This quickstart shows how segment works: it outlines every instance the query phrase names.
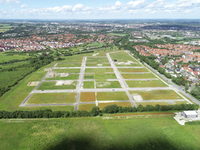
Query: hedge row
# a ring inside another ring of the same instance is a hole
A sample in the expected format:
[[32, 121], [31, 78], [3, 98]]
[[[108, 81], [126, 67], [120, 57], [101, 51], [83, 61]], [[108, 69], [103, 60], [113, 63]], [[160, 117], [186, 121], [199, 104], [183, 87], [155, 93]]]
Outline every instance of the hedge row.
[[101, 111], [99, 107], [93, 107], [91, 111], [58, 111], [46, 110], [26, 111], [16, 111], [12, 112], [4, 111], [0, 111], [0, 119], [19, 118], [58, 118], [77, 117], [85, 117], [96, 116], [100, 116], [105, 113], [116, 113], [135, 112], [154, 111], [168, 111], [175, 110], [179, 111], [184, 110], [195, 110], [199, 108], [199, 106], [194, 104], [182, 104], [180, 105], [167, 105], [163, 106], [159, 105], [153, 106], [148, 105], [146, 106], [139, 105], [138, 107], [123, 107], [115, 105], [111, 105], [107, 106], [102, 110]]

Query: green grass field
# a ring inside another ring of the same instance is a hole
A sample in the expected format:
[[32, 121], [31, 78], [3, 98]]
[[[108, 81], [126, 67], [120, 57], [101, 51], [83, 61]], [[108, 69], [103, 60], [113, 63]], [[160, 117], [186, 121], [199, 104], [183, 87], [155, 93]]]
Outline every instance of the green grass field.
[[74, 93], [58, 93], [60, 94], [56, 93], [44, 93], [42, 94], [35, 94], [31, 97], [27, 103], [30, 104], [53, 104], [58, 103], [56, 104], [69, 103], [73, 103], [75, 102], [75, 98], [76, 94]]
[[175, 91], [171, 90], [153, 90], [151, 91], [131, 91], [131, 94], [137, 94], [142, 96], [143, 100], [154, 100], [169, 99], [183, 99], [182, 97], [178, 95]]
[[167, 87], [167, 85], [161, 81], [159, 80], [151, 80], [149, 81], [127, 81], [125, 82], [129, 85], [128, 86], [133, 88], [136, 87]]
[[0, 120], [0, 144], [2, 150], [42, 150], [196, 150], [200, 149], [200, 123], [192, 123], [181, 126], [170, 116], [152, 116], [144, 117], [133, 117], [129, 119], [117, 119], [87, 118], [61, 119], [56, 119], [18, 120]]

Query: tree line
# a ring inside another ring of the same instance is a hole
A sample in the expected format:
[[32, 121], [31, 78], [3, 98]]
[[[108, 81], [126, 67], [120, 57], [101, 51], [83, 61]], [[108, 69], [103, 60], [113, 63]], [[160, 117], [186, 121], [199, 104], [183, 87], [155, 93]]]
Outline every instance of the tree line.
[[85, 117], [102, 116], [103, 114], [112, 113], [118, 113], [137, 112], [141, 112], [160, 111], [170, 111], [177, 110], [175, 111], [188, 110], [195, 110], [199, 108], [199, 106], [195, 104], [181, 104], [177, 105], [158, 105], [154, 106], [148, 105], [146, 106], [140, 105], [137, 107], [125, 107], [114, 105], [109, 105], [102, 109], [102, 110], [98, 107], [96, 106], [91, 109], [91, 111], [53, 111], [49, 109], [45, 110], [25, 111], [15, 111], [11, 112], [7, 111], [0, 111], [0, 119], [22, 118], [59, 118], [78, 117]]

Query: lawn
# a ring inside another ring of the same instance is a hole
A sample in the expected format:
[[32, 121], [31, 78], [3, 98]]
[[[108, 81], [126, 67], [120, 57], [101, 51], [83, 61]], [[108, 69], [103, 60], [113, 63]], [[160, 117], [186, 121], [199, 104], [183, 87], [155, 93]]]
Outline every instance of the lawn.
[[127, 83], [129, 87], [133, 88], [142, 87], [167, 87], [167, 85], [161, 81], [159, 80], [151, 80], [149, 81], [126, 81], [126, 83]]
[[33, 94], [33, 95], [29, 100], [27, 103], [30, 104], [58, 104], [71, 103], [75, 103], [75, 98], [76, 94], [74, 93], [44, 93], [40, 94]]
[[102, 73], [100, 74], [105, 73], [109, 72], [114, 73], [112, 68], [86, 68], [85, 72], [88, 73], [95, 73], [97, 74]]
[[74, 82], [70, 85], [66, 85], [58, 86], [54, 85], [57, 83], [53, 81], [49, 81], [51, 82], [43, 82], [39, 88], [37, 89], [40, 90], [50, 90], [65, 89], [75, 89], [76, 87], [76, 83], [78, 82]]
[[168, 100], [173, 99], [171, 100], [176, 99], [183, 99], [182, 97], [178, 95], [175, 91], [171, 90], [153, 90], [151, 91], [131, 91], [131, 94], [137, 94], [142, 96], [143, 100], [159, 100], [170, 99]]
[[2, 150], [77, 150], [196, 150], [200, 149], [200, 122], [192, 123], [181, 126], [170, 116], [152, 116], [141, 117], [132, 117], [126, 120], [124, 116], [120, 119], [84, 118], [62, 119], [56, 119], [16, 120], [0, 120], [0, 144]]
[[149, 72], [148, 69], [144, 68], [119, 68], [117, 69], [121, 72]]
[[96, 101], [96, 97], [94, 92], [82, 92], [81, 95], [80, 99], [82, 103], [83, 102], [95, 102]]
[[101, 101], [110, 100], [129, 100], [129, 99], [125, 92], [98, 92], [97, 95], [97, 100]]
[[125, 78], [123, 79], [147, 79], [156, 78], [156, 76], [151, 73], [145, 74], [147, 73], [143, 74], [123, 74], [121, 75]]

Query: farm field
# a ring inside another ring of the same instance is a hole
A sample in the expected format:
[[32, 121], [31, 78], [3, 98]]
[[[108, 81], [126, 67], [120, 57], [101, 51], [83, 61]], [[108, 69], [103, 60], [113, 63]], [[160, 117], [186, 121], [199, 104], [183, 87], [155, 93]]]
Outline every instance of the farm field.
[[70, 56], [62, 57], [66, 59], [60, 61], [56, 61], [44, 67], [33, 73], [23, 80], [14, 88], [0, 98], [0, 110], [36, 110], [41, 109], [64, 110], [89, 110], [94, 106], [98, 106], [102, 109], [106, 106], [113, 104], [116, 104], [120, 106], [132, 106], [143, 105], [170, 104], [168, 105], [183, 103], [191, 103], [188, 99], [177, 93], [168, 85], [162, 81], [148, 69], [140, 63], [126, 51], [109, 51], [100, 51], [97, 53], [90, 53]]
[[0, 24], [0, 33], [3, 32], [5, 32], [11, 29], [13, 27], [11, 25], [7, 24]]
[[118, 119], [102, 119], [105, 117], [91, 118], [56, 119], [42, 119], [30, 120], [26, 119], [10, 120], [0, 120], [0, 141], [1, 149], [10, 150], [34, 149], [41, 150], [53, 150], [64, 149], [67, 147], [68, 150], [78, 149], [87, 150], [134, 150], [180, 150], [196, 150], [200, 149], [199, 141], [200, 143], [200, 126], [199, 122], [187, 124], [185, 126], [181, 126], [173, 119], [171, 115], [161, 116], [158, 115], [154, 116], [140, 116], [132, 117], [129, 119], [124, 118]]

